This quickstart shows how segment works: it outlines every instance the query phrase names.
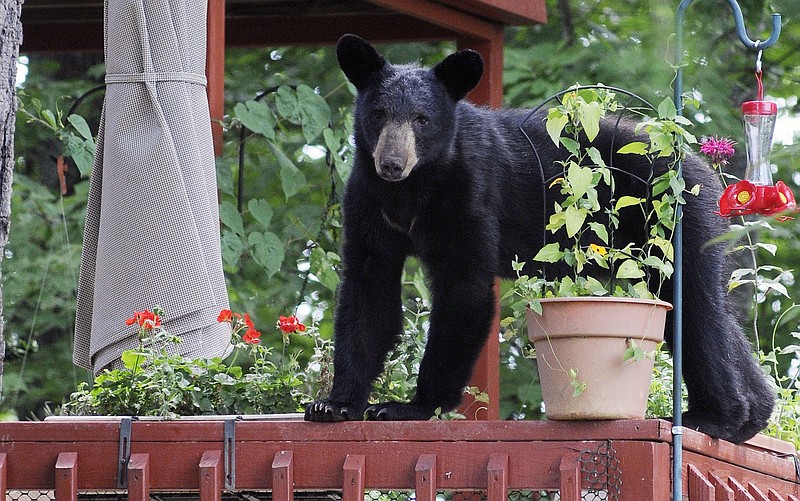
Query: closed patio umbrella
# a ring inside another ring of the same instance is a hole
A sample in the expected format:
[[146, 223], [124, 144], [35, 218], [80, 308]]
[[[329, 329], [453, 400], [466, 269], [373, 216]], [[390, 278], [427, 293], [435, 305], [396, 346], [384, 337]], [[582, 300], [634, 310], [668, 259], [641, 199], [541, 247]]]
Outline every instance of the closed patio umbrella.
[[182, 339], [177, 350], [187, 357], [221, 356], [230, 344], [229, 325], [216, 322], [220, 310], [229, 307], [221, 260], [215, 170], [208, 103], [205, 91], [206, 0], [105, 0], [106, 94], [90, 185], [77, 302], [74, 362], [97, 373], [105, 367], [118, 365], [122, 351], [139, 346], [134, 327], [124, 323], [134, 312], [160, 305], [165, 311], [164, 327]]

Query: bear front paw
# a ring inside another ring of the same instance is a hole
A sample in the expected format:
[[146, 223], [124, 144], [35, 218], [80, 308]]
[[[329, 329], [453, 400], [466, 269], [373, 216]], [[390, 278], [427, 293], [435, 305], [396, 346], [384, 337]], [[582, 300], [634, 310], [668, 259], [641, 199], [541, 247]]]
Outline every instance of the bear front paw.
[[320, 422], [338, 422], [352, 420], [363, 420], [363, 413], [359, 412], [352, 406], [348, 404], [339, 402], [323, 400], [319, 400], [306, 405], [304, 419], [305, 421]]
[[392, 402], [373, 405], [368, 407], [364, 413], [366, 420], [377, 421], [398, 421], [429, 420], [434, 414], [408, 403]]

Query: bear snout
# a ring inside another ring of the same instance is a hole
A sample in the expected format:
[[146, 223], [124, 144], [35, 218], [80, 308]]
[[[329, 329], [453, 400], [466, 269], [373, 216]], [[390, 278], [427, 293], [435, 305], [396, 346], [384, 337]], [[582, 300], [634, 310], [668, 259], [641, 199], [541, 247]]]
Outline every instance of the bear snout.
[[406, 123], [398, 124], [389, 122], [382, 130], [373, 153], [376, 171], [380, 177], [387, 181], [395, 182], [405, 179], [413, 169], [417, 162], [416, 140], [414, 132], [410, 124]]

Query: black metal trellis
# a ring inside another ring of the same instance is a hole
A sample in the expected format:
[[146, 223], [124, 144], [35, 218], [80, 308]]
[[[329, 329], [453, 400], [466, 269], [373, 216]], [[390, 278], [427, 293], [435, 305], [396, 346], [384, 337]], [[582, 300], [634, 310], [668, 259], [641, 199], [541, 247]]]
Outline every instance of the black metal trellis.
[[[547, 196], [547, 189], [554, 180], [565, 174], [560, 170], [547, 177], [544, 166], [535, 143], [526, 130], [526, 127], [534, 117], [541, 117], [541, 113], [548, 104], [559, 101], [564, 95], [581, 90], [601, 90], [623, 95], [638, 104], [635, 106], [622, 104], [621, 108], [615, 112], [616, 120], [613, 127], [614, 132], [607, 152], [608, 158], [606, 167], [613, 172], [625, 175], [646, 187], [647, 196], [646, 205], [650, 203], [652, 192], [649, 188], [654, 175], [654, 163], [651, 162], [647, 178], [641, 177], [632, 172], [616, 167], [613, 162], [616, 157], [616, 134], [619, 129], [621, 121], [627, 116], [638, 113], [642, 110], [656, 112], [657, 108], [644, 98], [630, 91], [618, 87], [599, 85], [575, 86], [557, 93], [547, 98], [537, 106], [530, 110], [518, 127], [528, 143], [534, 155], [536, 166], [536, 173], [539, 177], [541, 192], [541, 208], [542, 220], [540, 225], [541, 231], [541, 246], [545, 246], [548, 242], [546, 226], [549, 212], [548, 205], [550, 201]], [[614, 248], [614, 231], [608, 233], [610, 240], [609, 245]], [[610, 271], [612, 287], [615, 282], [613, 264]], [[649, 221], [644, 221], [645, 234], [649, 234]], [[614, 203], [614, 193], [612, 187], [611, 198], [608, 202], [611, 207]], [[546, 269], [543, 265], [540, 272], [546, 279]], [[650, 273], [647, 269], [647, 282], [650, 278]]]

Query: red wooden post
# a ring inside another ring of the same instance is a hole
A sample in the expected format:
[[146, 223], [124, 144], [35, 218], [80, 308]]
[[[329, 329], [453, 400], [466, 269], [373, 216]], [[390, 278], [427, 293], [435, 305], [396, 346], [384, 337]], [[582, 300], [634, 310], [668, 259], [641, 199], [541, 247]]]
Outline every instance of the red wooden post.
[[578, 459], [569, 455], [563, 455], [559, 468], [560, 474], [560, 499], [563, 501], [579, 501], [581, 497], [580, 465]]
[[150, 487], [149, 454], [143, 453], [131, 454], [128, 466], [128, 501], [149, 501], [150, 497], [149, 493]]
[[207, 91], [215, 156], [222, 156], [223, 141], [221, 121], [224, 114], [224, 79], [225, 57], [225, 0], [208, 0], [207, 17], [207, 41], [206, 64]]
[[272, 464], [272, 499], [275, 501], [293, 501], [294, 484], [293, 467], [293, 455], [292, 451], [280, 451], [275, 454]]
[[7, 487], [7, 460], [6, 453], [0, 453], [0, 496], [2, 499], [6, 499]]
[[224, 487], [224, 475], [221, 451], [216, 450], [204, 452], [199, 463], [199, 501], [220, 501]]
[[509, 456], [505, 453], [497, 453], [491, 455], [488, 463], [487, 470], [488, 475], [487, 498], [488, 501], [507, 501], [508, 497], [508, 470]]
[[[469, 384], [488, 394], [489, 403], [476, 402], [471, 395], [466, 396], [458, 410], [469, 419], [488, 420], [499, 419], [499, 401], [500, 397], [499, 380], [499, 337], [500, 321], [499, 278], [494, 287], [496, 302], [495, 314], [487, 341], [476, 364]], [[484, 59], [484, 74], [478, 85], [469, 94], [467, 98], [471, 102], [496, 108], [502, 106], [503, 94], [502, 76], [503, 68], [503, 31], [501, 25], [496, 25], [494, 29], [487, 30], [487, 38], [458, 38], [457, 43], [459, 50], [468, 48], [478, 51]], [[486, 409], [476, 412], [480, 408]]]
[[728, 477], [728, 483], [729, 487], [734, 491], [734, 497], [735, 501], [755, 501], [755, 499], [737, 480], [732, 477]]
[[690, 464], [687, 468], [688, 478], [688, 499], [692, 501], [715, 501], [715, 491], [714, 487], [702, 474], [696, 467]]
[[358, 455], [348, 454], [344, 463], [343, 470], [344, 476], [342, 492], [342, 501], [363, 501], [365, 488], [365, 455]]
[[435, 501], [437, 493], [437, 483], [436, 456], [432, 454], [423, 454], [418, 459], [415, 468], [415, 492], [417, 501]]
[[78, 493], [77, 459], [79, 455], [75, 452], [63, 452], [58, 455], [55, 467], [55, 493], [56, 501], [77, 501]]

